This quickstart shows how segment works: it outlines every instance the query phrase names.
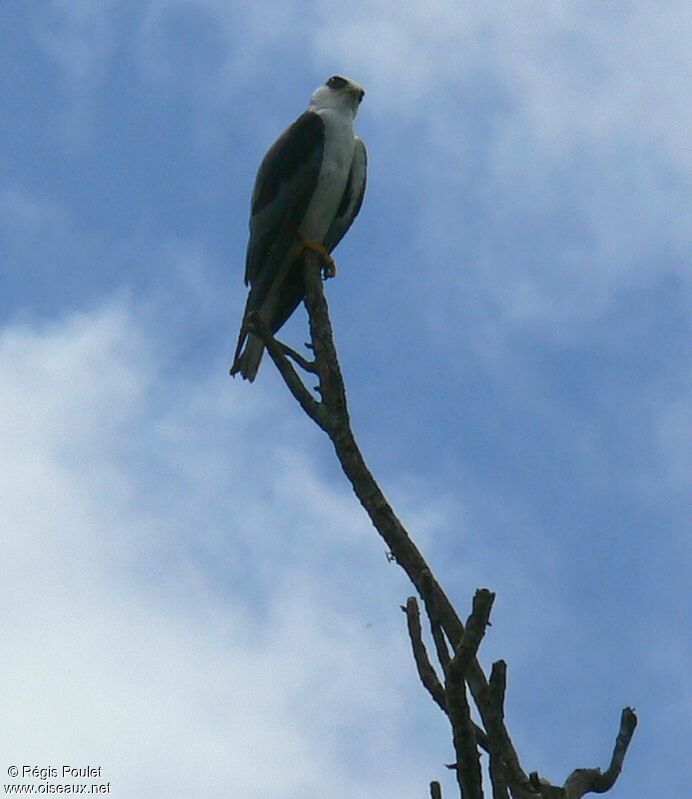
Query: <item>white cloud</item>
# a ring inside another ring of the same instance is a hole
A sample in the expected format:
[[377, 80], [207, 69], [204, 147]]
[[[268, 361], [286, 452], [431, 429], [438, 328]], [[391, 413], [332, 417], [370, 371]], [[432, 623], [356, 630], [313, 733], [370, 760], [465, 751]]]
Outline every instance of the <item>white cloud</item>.
[[[136, 6], [136, 32], [132, 39], [144, 73], [162, 88], [189, 93], [198, 103], [226, 103], [241, 91], [276, 77], [278, 63], [294, 60], [297, 43], [307, 66], [326, 74], [331, 70], [350, 71], [367, 86], [381, 111], [418, 119], [425, 113], [434, 129], [466, 113], [465, 92], [477, 85], [483, 92], [487, 78], [504, 97], [517, 124], [524, 124], [539, 141], [543, 154], [568, 153], [577, 141], [613, 138], [653, 144], [675, 166], [691, 167], [687, 133], [692, 122], [686, 89], [692, 79], [692, 55], [687, 44], [692, 18], [688, 3], [668, 0], [664, 10], [639, 1], [620, 8], [611, 5], [532, 2], [516, 5], [465, 7], [447, 0], [432, 7], [424, 3], [365, 2], [349, 8], [335, 0], [317, 0], [313, 3], [252, 4], [242, 8], [216, 0], [149, 0]], [[119, 21], [114, 3], [53, 0], [47, 14], [34, 17], [38, 38], [82, 97], [96, 88], [117, 38]]]
[[56, 65], [60, 77], [66, 102], [60, 122], [65, 142], [75, 148], [82, 148], [90, 142], [92, 133], [93, 113], [93, 104], [100, 86], [105, 77], [108, 62], [116, 42], [116, 4], [111, 0], [93, 3], [88, 0], [52, 0], [39, 12], [29, 12], [32, 30], [38, 44]]
[[692, 77], [692, 55], [686, 44], [692, 20], [689, 4], [673, 1], [665, 4], [665, 10], [638, 1], [620, 9], [611, 5], [532, 2], [516, 5], [488, 5], [465, 7], [451, 1], [431, 5], [417, 2], [403, 4], [375, 2], [363, 3], [345, 15], [338, 13], [343, 4], [327, 0], [316, 3], [317, 21], [314, 43], [320, 60], [348, 62], [378, 96], [378, 107], [408, 108], [416, 118], [424, 107], [429, 117], [464, 114], [458, 90], [477, 78], [491, 76], [504, 91], [519, 116], [526, 117], [546, 148], [552, 150], [581, 137], [598, 137], [615, 133], [634, 137], [655, 135], [675, 160], [691, 165], [686, 133], [690, 126], [690, 113], [685, 90]]
[[[197, 783], [201, 767], [244, 795], [366, 795], [358, 776], [368, 772], [368, 793], [408, 795], [444, 757], [445, 729], [434, 753], [426, 727], [415, 729], [414, 750], [402, 744], [403, 730], [435, 715], [415, 680], [394, 606], [409, 590], [390, 568], [351, 493], [322, 474], [312, 448], [321, 440], [284, 395], [229, 381], [222, 361], [208, 375], [174, 351], [180, 331], [160, 324], [162, 303], [176, 307], [181, 329], [191, 322], [185, 296], [206, 321], [219, 312], [203, 244], [124, 242], [125, 251], [150, 262], [166, 261], [168, 287], [136, 310], [123, 305], [43, 325], [7, 327], [1, 339], [0, 452], [9, 453], [0, 472], [0, 512], [4, 553], [0, 622], [15, 645], [2, 672], [8, 704], [2, 749], [26, 758], [99, 760], [127, 796], [219, 795], [219, 782]], [[621, 12], [600, 4], [533, 3], [511, 8], [366, 4], [354, 9], [322, 2], [308, 25], [300, 4], [284, 4], [264, 22], [262, 4], [243, 10], [215, 0], [193, 3], [168, 1], [132, 6], [136, 30], [122, 44], [136, 50], [143, 75], [156, 93], [183, 94], [195, 111], [231, 107], [239, 92], [258, 86], [241, 126], [275, 128], [279, 113], [264, 91], [283, 93], [295, 70], [346, 71], [365, 82], [375, 191], [395, 219], [400, 205], [386, 198], [388, 172], [404, 190], [408, 179], [422, 212], [415, 230], [383, 231], [393, 248], [387, 261], [413, 284], [422, 268], [432, 275], [430, 305], [451, 346], [449, 315], [463, 313], [491, 370], [490, 383], [510, 389], [516, 409], [555, 419], [547, 428], [576, 437], [584, 449], [603, 447], [598, 418], [578, 418], [559, 400], [551, 399], [517, 357], [506, 328], [542, 324], [549, 335], [578, 338], [624, 288], [644, 287], [666, 269], [686, 280], [689, 219], [682, 211], [689, 171], [687, 86], [689, 82], [688, 8], [672, 2], [655, 20], [641, 3]], [[443, 563], [442, 576], [465, 605], [478, 581], [499, 590], [495, 630], [482, 651], [509, 658], [524, 752], [561, 747], [535, 709], [544, 691], [522, 692], [521, 676], [531, 664], [547, 691], [565, 682], [542, 653], [591, 631], [585, 610], [564, 607], [570, 578], [558, 534], [523, 519], [520, 499], [471, 497], [470, 506], [493, 508], [483, 530], [464, 519], [468, 480], [453, 501], [414, 478], [390, 491], [418, 539]], [[48, 26], [49, 44], [77, 106], [88, 108], [103, 79], [116, 32], [105, 5], [55, 3], [63, 22]], [[58, 234], [72, 224], [59, 209], [13, 187], [0, 197], [0, 212], [29, 265], [41, 244], [69, 263]], [[689, 427], [683, 391], [658, 418], [660, 455], [672, 484], [684, 486]], [[482, 207], [477, 231], [465, 225], [468, 198]], [[184, 47], [199, 40], [210, 44], [200, 59]], [[90, 238], [74, 226], [81, 259]]]
[[[692, 78], [692, 52], [687, 45], [692, 18], [689, 5], [673, 1], [656, 10], [641, 2], [619, 7], [592, 4], [540, 3], [467, 7], [449, 2], [435, 5], [366, 3], [344, 20], [335, 2], [320, 2], [315, 46], [324, 65], [342, 62], [368, 87], [369, 121], [384, 136], [386, 126], [396, 126], [403, 140], [386, 153], [372, 154], [388, 160], [379, 170], [406, 170], [421, 213], [416, 238], [423, 267], [439, 276], [432, 289], [431, 313], [440, 319], [440, 302], [449, 303], [448, 313], [478, 314], [479, 324], [494, 327], [541, 325], [543, 333], [570, 341], [604, 314], [623, 290], [640, 288], [668, 273], [690, 280], [688, 251], [692, 226], [687, 211], [691, 166], [687, 132], [692, 124], [687, 88]], [[417, 126], [415, 139], [402, 125], [402, 119]], [[480, 235], [469, 217], [483, 219]]]
[[[374, 785], [398, 792], [412, 779], [425, 786], [425, 752], [414, 752], [402, 773], [400, 758], [410, 708], [402, 701], [405, 690], [419, 696], [396, 607], [383, 617], [373, 604], [377, 598], [386, 605], [387, 580], [361, 582], [370, 568], [387, 569], [349, 490], [327, 487], [308, 460], [282, 441], [282, 425], [266, 424], [274, 405], [257, 385], [252, 392], [220, 375], [195, 383], [166, 378], [162, 356], [128, 307], [118, 303], [103, 311], [79, 315], [38, 327], [7, 327], [0, 338], [0, 451], [5, 453], [0, 480], [3, 557], [1, 621], [8, 642], [1, 681], [6, 702], [1, 747], [8, 762], [48, 765], [80, 762], [103, 766], [105, 780], [127, 796], [218, 796], [220, 790], [246, 796], [369, 796]], [[367, 791], [359, 786], [363, 770], [372, 772]]]

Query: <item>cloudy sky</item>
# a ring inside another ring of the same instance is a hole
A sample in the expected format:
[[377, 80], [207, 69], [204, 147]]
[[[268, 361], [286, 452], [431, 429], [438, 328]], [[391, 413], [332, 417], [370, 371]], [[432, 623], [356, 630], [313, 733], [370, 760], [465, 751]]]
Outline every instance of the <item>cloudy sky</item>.
[[[1, 782], [10, 766], [100, 766], [114, 796], [132, 799], [233, 796], [251, 799], [421, 797], [436, 777], [453, 797], [447, 723], [416, 681], [399, 606], [411, 592], [358, 507], [326, 440], [302, 415], [267, 361], [253, 386], [226, 375], [245, 297], [242, 279], [249, 199], [258, 162], [275, 137], [303, 110], [313, 89], [335, 71], [350, 75], [368, 90], [356, 124], [370, 151], [369, 186], [361, 216], [336, 253], [340, 271], [327, 290], [356, 431], [374, 472], [464, 616], [476, 586], [497, 591], [494, 618], [480, 656], [485, 665], [502, 656], [509, 663], [508, 723], [526, 767], [559, 782], [576, 766], [607, 765], [622, 706], [634, 705], [641, 720], [614, 797], [675, 796], [688, 781], [691, 714], [689, 476], [692, 465], [691, 229], [692, 9], [683, 1], [462, 3], [384, 2], [230, 2], [219, 0], [7, 0], [0, 11], [0, 264], [0, 496], [2, 661]], [[302, 308], [284, 332], [294, 346], [306, 338]]]

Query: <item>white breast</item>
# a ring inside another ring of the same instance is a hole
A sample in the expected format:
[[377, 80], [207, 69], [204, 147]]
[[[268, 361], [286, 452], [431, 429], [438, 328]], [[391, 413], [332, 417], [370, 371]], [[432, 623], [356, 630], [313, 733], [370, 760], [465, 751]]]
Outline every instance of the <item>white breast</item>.
[[316, 188], [300, 227], [302, 235], [316, 243], [322, 243], [335, 216], [346, 186], [354, 152], [354, 136], [351, 115], [347, 116], [332, 109], [318, 110], [325, 124], [325, 143], [321, 168]]

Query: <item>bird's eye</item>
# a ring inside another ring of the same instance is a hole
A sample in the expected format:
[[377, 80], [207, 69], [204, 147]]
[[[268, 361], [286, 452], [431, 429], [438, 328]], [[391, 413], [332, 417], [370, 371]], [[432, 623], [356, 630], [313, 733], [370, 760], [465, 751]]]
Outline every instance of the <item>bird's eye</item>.
[[340, 89], [344, 88], [347, 84], [347, 80], [341, 76], [335, 75], [330, 78], [326, 83], [327, 86], [333, 89]]

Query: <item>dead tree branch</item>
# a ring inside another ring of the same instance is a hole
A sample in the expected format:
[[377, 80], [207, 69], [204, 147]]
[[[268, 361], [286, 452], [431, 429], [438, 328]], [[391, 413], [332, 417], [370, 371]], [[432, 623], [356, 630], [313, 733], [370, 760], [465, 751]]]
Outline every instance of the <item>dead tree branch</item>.
[[451, 658], [444, 633], [440, 622], [439, 613], [437, 606], [437, 596], [435, 592], [432, 577], [429, 571], [424, 570], [421, 576], [421, 582], [422, 594], [438, 659], [438, 660], [445, 674]]
[[530, 777], [531, 781], [543, 799], [579, 799], [587, 793], [605, 793], [612, 788], [621, 772], [625, 756], [637, 724], [637, 716], [632, 708], [627, 707], [622, 710], [619, 731], [616, 740], [609, 768], [603, 773], [600, 768], [576, 769], [569, 776], [562, 787], [554, 786], [547, 781], [539, 778], [537, 773], [533, 772]]
[[409, 597], [406, 606], [401, 609], [406, 613], [408, 630], [415, 662], [420, 680], [431, 696], [445, 714], [449, 713], [445, 696], [445, 691], [429, 659], [422, 637], [418, 605], [415, 597]]
[[[366, 465], [351, 428], [345, 387], [334, 344], [318, 256], [308, 250], [304, 258], [305, 305], [308, 313], [313, 360], [309, 360], [275, 339], [257, 316], [247, 320], [251, 330], [260, 336], [289, 390], [305, 412], [329, 437], [341, 466], [355, 493], [394, 560], [401, 566], [424, 602], [438, 661], [445, 678], [443, 685], [430, 660], [423, 639], [417, 602], [410, 598], [405, 609], [414, 658], [421, 681], [435, 702], [450, 718], [457, 761], [455, 767], [463, 799], [482, 799], [479, 746], [489, 752], [489, 769], [494, 799], [530, 799], [555, 797], [577, 799], [588, 792], [604, 792], [612, 787], [620, 773], [624, 757], [636, 724], [636, 717], [630, 708], [624, 710], [620, 733], [609, 769], [603, 773], [598, 769], [581, 769], [572, 773], [562, 788], [553, 787], [534, 772], [529, 778], [522, 767], [504, 722], [504, 703], [506, 668], [502, 660], [494, 664], [489, 682], [477, 658], [477, 651], [489, 620], [494, 594], [486, 589], [480, 589], [474, 598], [473, 611], [464, 625], [427, 563], [395, 513]], [[307, 373], [318, 377], [317, 396], [304, 385], [291, 360]], [[473, 723], [466, 689], [467, 685], [479, 713], [484, 729]], [[441, 797], [440, 784], [434, 782], [429, 786], [432, 798]]]
[[445, 692], [456, 757], [456, 772], [461, 794], [464, 799], [482, 799], [483, 795], [479, 753], [473, 729], [470, 709], [466, 692], [466, 677], [468, 669], [476, 654], [488, 623], [494, 596], [488, 589], [479, 589], [474, 596], [472, 612], [468, 619], [462, 639], [446, 670]]
[[509, 795], [508, 781], [503, 762], [503, 744], [500, 723], [504, 718], [504, 702], [506, 686], [506, 663], [500, 659], [493, 664], [489, 681], [488, 716], [489, 770], [493, 792], [493, 799], [508, 799]]

